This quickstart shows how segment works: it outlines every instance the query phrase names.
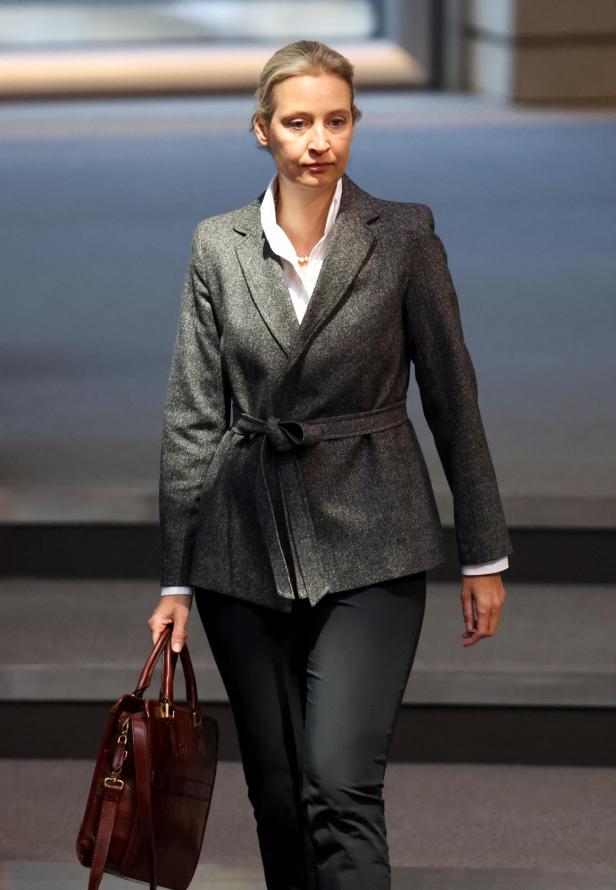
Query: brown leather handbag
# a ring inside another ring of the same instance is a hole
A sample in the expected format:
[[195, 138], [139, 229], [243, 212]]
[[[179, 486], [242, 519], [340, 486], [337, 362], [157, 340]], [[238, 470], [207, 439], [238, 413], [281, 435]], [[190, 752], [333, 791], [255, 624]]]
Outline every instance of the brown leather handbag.
[[[179, 890], [187, 890], [199, 861], [214, 785], [218, 755], [219, 728], [216, 719], [200, 712], [194, 671], [186, 643], [180, 654], [185, 679], [187, 707], [173, 702], [174, 677], [178, 654], [171, 649], [172, 625], [162, 632], [147, 660], [134, 692], [122, 695], [111, 708], [96, 763], [84, 815], [76, 843], [77, 858], [90, 872], [88, 890], [97, 890], [104, 872], [120, 877], [149, 883], [151, 890], [159, 886]], [[161, 652], [164, 656], [159, 700], [143, 698]]]

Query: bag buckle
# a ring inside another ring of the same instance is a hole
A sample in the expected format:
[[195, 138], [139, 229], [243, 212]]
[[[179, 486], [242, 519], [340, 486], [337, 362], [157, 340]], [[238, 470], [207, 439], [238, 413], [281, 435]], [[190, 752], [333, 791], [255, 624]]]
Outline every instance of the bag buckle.
[[115, 775], [111, 775], [104, 778], [104, 785], [107, 789], [112, 787], [121, 790], [124, 786], [124, 780]]

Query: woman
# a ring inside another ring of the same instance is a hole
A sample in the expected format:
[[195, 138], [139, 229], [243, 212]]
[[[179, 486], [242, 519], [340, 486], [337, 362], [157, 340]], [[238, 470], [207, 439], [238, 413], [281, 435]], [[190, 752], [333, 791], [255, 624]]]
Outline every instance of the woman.
[[253, 805], [267, 888], [382, 889], [391, 887], [382, 790], [389, 740], [413, 661], [423, 621], [427, 570], [445, 559], [440, 523], [427, 469], [405, 406], [412, 362], [424, 410], [453, 494], [466, 646], [495, 633], [505, 595], [500, 575], [512, 550], [478, 405], [475, 374], [462, 334], [457, 298], [431, 210], [424, 204], [382, 200], [363, 190], [345, 172], [359, 110], [354, 102], [353, 67], [344, 56], [317, 41], [298, 41], [275, 52], [262, 71], [252, 123], [259, 146], [270, 152], [277, 168], [265, 192], [244, 207], [201, 220], [194, 233], [167, 396], [161, 450], [160, 502], [162, 598], [148, 622], [154, 644], [165, 626], [172, 622], [175, 651], [184, 644], [193, 596], [235, 717], [249, 798]]

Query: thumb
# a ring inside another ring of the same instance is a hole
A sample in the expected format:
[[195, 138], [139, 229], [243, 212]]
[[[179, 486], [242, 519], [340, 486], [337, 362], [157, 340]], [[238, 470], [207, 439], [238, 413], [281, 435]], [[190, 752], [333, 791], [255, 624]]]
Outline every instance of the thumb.
[[179, 653], [181, 650], [187, 638], [186, 622], [174, 622], [171, 640], [172, 650]]

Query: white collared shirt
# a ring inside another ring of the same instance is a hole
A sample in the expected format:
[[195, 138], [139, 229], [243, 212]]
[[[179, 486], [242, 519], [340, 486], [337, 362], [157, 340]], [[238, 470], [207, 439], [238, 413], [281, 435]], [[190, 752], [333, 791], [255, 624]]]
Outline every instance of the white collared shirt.
[[283, 266], [293, 306], [300, 324], [315, 286], [331, 236], [332, 229], [339, 209], [342, 187], [342, 176], [338, 179], [328, 212], [323, 235], [310, 251], [308, 263], [303, 267], [299, 265], [294, 247], [286, 233], [277, 223], [274, 197], [277, 185], [278, 174], [276, 172], [270, 180], [260, 207], [261, 222], [263, 230], [271, 248], [283, 261]]
[[[265, 235], [273, 252], [280, 256], [292, 303], [298, 319], [301, 322], [314, 289], [331, 237], [333, 226], [338, 213], [342, 191], [342, 176], [338, 179], [328, 212], [323, 235], [310, 251], [308, 265], [300, 267], [295, 250], [287, 234], [277, 223], [274, 197], [277, 183], [277, 171], [270, 180], [260, 207], [261, 224]], [[508, 568], [508, 555], [486, 563], [460, 566], [463, 575], [474, 575], [502, 571]], [[194, 590], [189, 586], [161, 588], [161, 595], [192, 594]]]

